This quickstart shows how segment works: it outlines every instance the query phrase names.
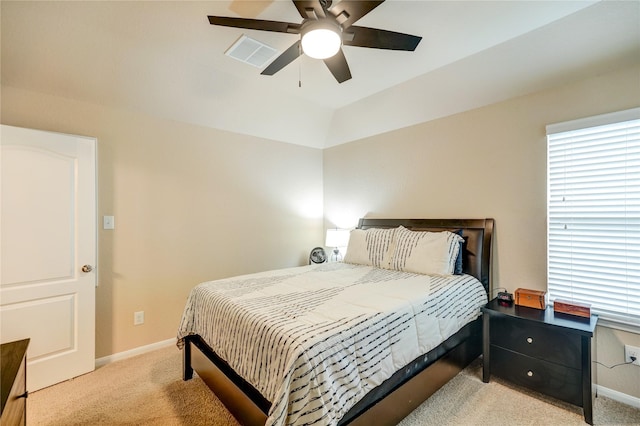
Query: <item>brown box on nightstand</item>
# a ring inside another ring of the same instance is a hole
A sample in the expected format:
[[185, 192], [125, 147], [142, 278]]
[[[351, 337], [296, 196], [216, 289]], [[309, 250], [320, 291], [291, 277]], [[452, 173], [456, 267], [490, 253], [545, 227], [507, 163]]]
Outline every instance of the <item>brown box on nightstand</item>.
[[544, 291], [527, 289], [521, 288], [515, 289], [515, 305], [523, 306], [538, 309], [546, 309], [546, 292]]
[[591, 318], [590, 304], [559, 299], [555, 299], [554, 302], [554, 312], [562, 313], [572, 315], [574, 315], [587, 318]]

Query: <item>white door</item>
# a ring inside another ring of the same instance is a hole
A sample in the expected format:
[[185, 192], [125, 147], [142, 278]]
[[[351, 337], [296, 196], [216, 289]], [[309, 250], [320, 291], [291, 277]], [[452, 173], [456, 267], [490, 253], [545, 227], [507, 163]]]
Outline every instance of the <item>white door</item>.
[[93, 370], [95, 366], [96, 205], [96, 139], [67, 135], [1, 125], [0, 132], [1, 195], [0, 214], [1, 265], [0, 274], [0, 339], [3, 343], [25, 338], [31, 339], [27, 354], [27, 390], [34, 391]]

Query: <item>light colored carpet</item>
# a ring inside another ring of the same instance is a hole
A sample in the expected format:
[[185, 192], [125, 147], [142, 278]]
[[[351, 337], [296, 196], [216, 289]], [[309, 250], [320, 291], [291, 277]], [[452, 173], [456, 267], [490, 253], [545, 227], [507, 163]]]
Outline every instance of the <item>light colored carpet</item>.
[[[184, 383], [181, 378], [181, 353], [173, 346], [107, 365], [93, 372], [69, 381], [32, 393], [28, 398], [27, 421], [29, 425], [188, 425], [234, 426], [239, 425], [198, 377]], [[493, 380], [487, 384], [481, 382], [481, 364], [477, 360], [400, 423], [401, 426], [495, 425], [585, 425], [581, 409], [546, 397], [519, 389], [499, 380]], [[594, 424], [599, 425], [640, 425], [640, 410], [603, 397], [597, 397], [594, 408]]]

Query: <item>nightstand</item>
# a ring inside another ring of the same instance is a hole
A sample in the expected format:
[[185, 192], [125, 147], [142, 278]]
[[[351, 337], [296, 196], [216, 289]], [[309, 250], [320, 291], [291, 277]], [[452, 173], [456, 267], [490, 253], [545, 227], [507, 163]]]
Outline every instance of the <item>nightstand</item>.
[[583, 408], [585, 422], [593, 424], [593, 404], [591, 370], [591, 340], [598, 319], [596, 315], [586, 318], [557, 313], [549, 306], [545, 311], [516, 305], [504, 306], [496, 298], [482, 308], [483, 316], [483, 382], [488, 383], [492, 374], [517, 384]]

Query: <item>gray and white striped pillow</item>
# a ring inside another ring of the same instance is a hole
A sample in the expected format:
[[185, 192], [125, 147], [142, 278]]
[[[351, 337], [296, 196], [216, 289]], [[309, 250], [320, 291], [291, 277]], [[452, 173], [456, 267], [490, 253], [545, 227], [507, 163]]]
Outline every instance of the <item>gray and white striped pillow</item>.
[[390, 269], [425, 274], [449, 275], [454, 273], [456, 260], [460, 247], [460, 242], [464, 240], [459, 235], [446, 231], [438, 232], [412, 231], [400, 226], [395, 235], [394, 250], [390, 262]]
[[343, 262], [348, 263], [366, 265], [384, 268], [388, 268], [393, 248], [394, 235], [397, 228], [371, 228], [366, 230], [356, 229], [351, 232], [346, 254]]

